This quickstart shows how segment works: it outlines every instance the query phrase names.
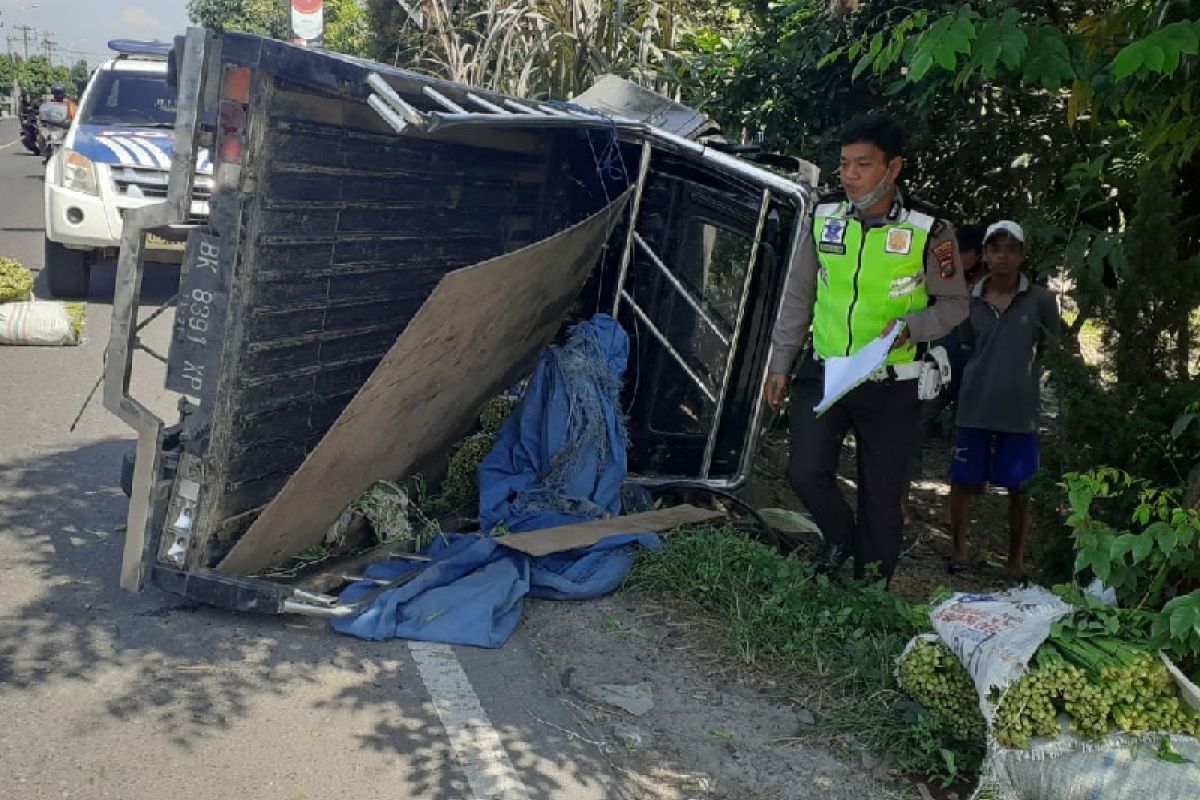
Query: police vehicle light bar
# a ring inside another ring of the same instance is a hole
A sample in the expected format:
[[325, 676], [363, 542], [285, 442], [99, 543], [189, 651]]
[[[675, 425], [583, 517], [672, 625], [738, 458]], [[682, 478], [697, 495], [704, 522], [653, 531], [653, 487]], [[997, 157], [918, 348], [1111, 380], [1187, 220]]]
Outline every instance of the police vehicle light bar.
[[172, 46], [171, 43], [155, 41], [145, 41], [121, 39], [108, 41], [108, 48], [124, 56], [150, 56], [164, 58], [168, 57]]

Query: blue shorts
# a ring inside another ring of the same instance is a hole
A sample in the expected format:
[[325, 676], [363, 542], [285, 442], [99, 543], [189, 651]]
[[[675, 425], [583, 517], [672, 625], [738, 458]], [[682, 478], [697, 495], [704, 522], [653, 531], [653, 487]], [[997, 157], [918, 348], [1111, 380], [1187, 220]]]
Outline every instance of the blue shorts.
[[1000, 487], [1019, 490], [1037, 472], [1039, 464], [1039, 451], [1038, 438], [1036, 432], [1022, 433], [999, 432], [975, 428], [958, 427], [950, 471], [950, 479], [953, 484], [970, 487], [981, 487], [987, 484]]

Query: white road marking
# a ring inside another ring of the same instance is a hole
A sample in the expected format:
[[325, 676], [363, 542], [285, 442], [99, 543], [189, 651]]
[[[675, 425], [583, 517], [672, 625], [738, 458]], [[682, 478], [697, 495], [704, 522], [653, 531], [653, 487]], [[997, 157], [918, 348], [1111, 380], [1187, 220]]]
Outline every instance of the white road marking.
[[498, 735], [490, 721], [451, 647], [446, 645], [413, 641], [409, 643], [409, 648], [457, 759], [465, 774], [474, 800], [529, 800], [528, 791], [517, 775]]
[[20, 143], [20, 140], [16, 140], [0, 146], [0, 150], [6, 149]]

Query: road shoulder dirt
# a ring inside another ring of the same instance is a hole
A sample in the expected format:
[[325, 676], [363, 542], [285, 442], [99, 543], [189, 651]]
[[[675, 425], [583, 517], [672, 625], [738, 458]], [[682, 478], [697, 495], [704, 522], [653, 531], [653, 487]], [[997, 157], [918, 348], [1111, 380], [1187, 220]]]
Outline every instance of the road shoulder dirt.
[[[591, 738], [601, 742], [621, 780], [627, 797], [639, 800], [841, 800], [888, 797], [888, 791], [867, 772], [840, 760], [827, 750], [797, 740], [807, 732], [812, 719], [783, 696], [774, 695], [763, 676], [756, 676], [704, 650], [702, 626], [713, 624], [698, 617], [668, 618], [634, 593], [621, 593], [597, 600], [577, 603], [532, 603], [527, 607], [526, 629], [561, 696]], [[618, 707], [615, 702], [641, 712], [647, 691], [653, 705], [640, 716]]]

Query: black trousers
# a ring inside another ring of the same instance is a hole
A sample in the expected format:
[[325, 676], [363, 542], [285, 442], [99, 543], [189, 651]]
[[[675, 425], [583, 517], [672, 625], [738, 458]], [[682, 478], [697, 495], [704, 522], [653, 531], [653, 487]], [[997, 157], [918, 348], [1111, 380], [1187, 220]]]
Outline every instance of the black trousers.
[[[883, 576], [890, 579], [898, 560], [903, 523], [901, 501], [907, 478], [907, 464], [919, 443], [921, 406], [915, 380], [866, 381], [817, 418], [812, 410], [823, 395], [823, 367], [809, 356], [799, 370], [794, 383], [790, 413], [791, 445], [789, 476], [791, 484], [821, 530], [827, 545], [839, 548], [841, 553], [853, 556], [855, 577], [862, 577], [867, 564], [878, 563]], [[858, 519], [835, 481], [841, 447], [848, 431], [854, 430], [857, 449]]]

